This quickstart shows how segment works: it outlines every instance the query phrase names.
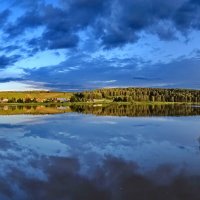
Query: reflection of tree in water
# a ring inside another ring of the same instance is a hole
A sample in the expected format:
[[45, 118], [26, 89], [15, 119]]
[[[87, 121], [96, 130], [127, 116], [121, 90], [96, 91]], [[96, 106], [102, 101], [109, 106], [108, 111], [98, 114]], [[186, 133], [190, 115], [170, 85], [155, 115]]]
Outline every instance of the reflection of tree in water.
[[[81, 175], [79, 172], [81, 168], [79, 161], [77, 159], [73, 158], [56, 157], [42, 158], [38, 160], [32, 160], [30, 164], [33, 168], [40, 169], [47, 175], [48, 179], [30, 177], [23, 171], [12, 169], [6, 180], [1, 179], [0, 184], [0, 192], [1, 196], [8, 197], [8, 199], [27, 199], [32, 199], [37, 200], [41, 199], [56, 200], [88, 200], [92, 199], [99, 200], [157, 200], [181, 199], [195, 200], [200, 199], [199, 187], [200, 187], [200, 176], [188, 176], [182, 172], [175, 174], [175, 167], [168, 165], [159, 166], [155, 171], [145, 175], [138, 172], [138, 166], [134, 163], [125, 161], [121, 159], [108, 156], [102, 161], [102, 165], [98, 166], [91, 170], [89, 175]], [[17, 194], [15, 189], [11, 187], [16, 184], [18, 187], [18, 192], [23, 190], [23, 195]]]
[[54, 114], [70, 112], [77, 112], [81, 113], [98, 115], [107, 116], [131, 116], [135, 117], [144, 116], [185, 116], [200, 115], [200, 108], [189, 105], [153, 105], [135, 105], [131, 104], [127, 105], [119, 104], [111, 104], [99, 106], [100, 105], [74, 105], [76, 104], [69, 106], [58, 106], [54, 104], [55, 105], [39, 105], [37, 106], [33, 105], [19, 106], [21, 105], [15, 106], [0, 106], [0, 115], [4, 115], [27, 114]]
[[48, 104], [50, 105], [15, 105], [17, 106], [12, 105], [0, 106], [0, 115], [8, 115], [25, 114], [33, 114], [37, 115], [44, 114], [56, 114], [68, 112], [71, 112], [71, 109], [68, 107], [62, 107], [65, 109], [59, 109], [57, 105], [53, 104], [55, 105]]
[[82, 105], [75, 105], [71, 106], [72, 111], [77, 112], [88, 114], [115, 116], [183, 116], [200, 115], [200, 109], [196, 107], [191, 106], [179, 105], [123, 105], [114, 104], [110, 105], [104, 106]]
[[200, 135], [197, 139], [199, 146], [199, 151], [200, 149]]

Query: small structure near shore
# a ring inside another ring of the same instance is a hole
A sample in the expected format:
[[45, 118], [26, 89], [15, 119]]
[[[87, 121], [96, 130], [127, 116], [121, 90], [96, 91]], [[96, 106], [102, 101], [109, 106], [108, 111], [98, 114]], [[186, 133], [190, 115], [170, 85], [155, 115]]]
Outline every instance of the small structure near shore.
[[59, 102], [67, 102], [70, 101], [65, 98], [56, 98], [56, 101]]
[[3, 103], [8, 103], [9, 99], [5, 98], [6, 99], [1, 99], [0, 102]]

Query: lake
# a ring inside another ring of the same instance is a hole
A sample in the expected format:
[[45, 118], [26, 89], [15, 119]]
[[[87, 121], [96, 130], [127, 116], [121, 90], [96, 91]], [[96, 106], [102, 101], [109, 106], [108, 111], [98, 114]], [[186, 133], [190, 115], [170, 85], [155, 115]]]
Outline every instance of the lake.
[[200, 107], [191, 105], [169, 105], [151, 106], [137, 105], [133, 106], [127, 105], [112, 105], [104, 106], [100, 105], [80, 106], [68, 106], [34, 107], [0, 106], [0, 200], [18, 199], [23, 200], [38, 200], [42, 199], [51, 200], [126, 200], [187, 199], [200, 199], [200, 114]]

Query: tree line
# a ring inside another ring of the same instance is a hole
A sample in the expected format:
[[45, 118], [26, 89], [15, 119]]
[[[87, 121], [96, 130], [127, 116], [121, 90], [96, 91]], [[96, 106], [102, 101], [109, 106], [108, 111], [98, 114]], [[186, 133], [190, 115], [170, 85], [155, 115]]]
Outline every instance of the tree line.
[[200, 90], [184, 89], [172, 89], [150, 88], [112, 88], [110, 89], [100, 89], [75, 93], [73, 95], [70, 100], [72, 102], [85, 102], [90, 101], [107, 99], [112, 101], [115, 102], [135, 102], [133, 101], [142, 102], [140, 101], [148, 102], [146, 101], [155, 102], [200, 102]]

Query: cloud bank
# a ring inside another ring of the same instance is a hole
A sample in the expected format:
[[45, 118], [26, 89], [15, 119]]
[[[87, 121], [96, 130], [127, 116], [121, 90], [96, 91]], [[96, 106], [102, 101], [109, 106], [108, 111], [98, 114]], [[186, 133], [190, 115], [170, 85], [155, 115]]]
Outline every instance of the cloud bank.
[[[27, 75], [22, 74], [20, 78], [33, 81], [44, 80], [50, 89], [69, 89], [72, 85], [72, 88], [91, 88], [109, 86], [157, 86], [188, 87], [199, 88], [199, 84], [195, 74], [199, 74], [199, 51], [197, 43], [200, 42], [198, 38], [200, 26], [200, 2], [197, 0], [171, 0], [167, 1], [157, 0], [72, 0], [66, 1], [62, 0], [52, 1], [48, 0], [24, 1], [13, 0], [3, 4], [0, 14], [1, 36], [0, 41], [1, 45], [0, 52], [0, 76], [2, 70], [12, 67], [23, 70]], [[189, 73], [190, 77], [183, 76], [179, 81], [178, 70], [183, 74]], [[196, 65], [195, 70], [191, 74], [188, 66]], [[58, 64], [54, 65], [51, 64], [55, 56]], [[45, 67], [40, 64], [45, 59], [47, 63]], [[6, 77], [1, 77], [5, 80]]]

